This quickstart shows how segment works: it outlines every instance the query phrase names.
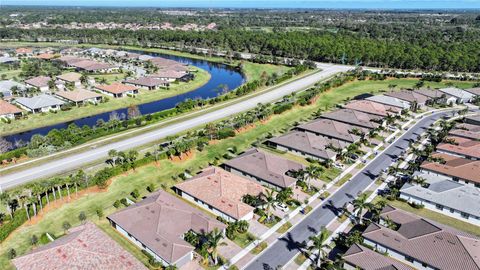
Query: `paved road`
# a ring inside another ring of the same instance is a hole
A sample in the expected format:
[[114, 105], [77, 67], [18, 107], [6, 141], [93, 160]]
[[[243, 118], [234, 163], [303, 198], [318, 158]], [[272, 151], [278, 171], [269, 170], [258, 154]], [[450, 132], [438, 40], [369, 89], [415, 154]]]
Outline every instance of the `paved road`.
[[390, 166], [394, 158], [400, 156], [401, 152], [407, 149], [410, 140], [416, 140], [417, 136], [421, 134], [437, 120], [446, 115], [451, 115], [451, 112], [441, 112], [432, 114], [418, 122], [388, 148], [356, 175], [327, 201], [317, 208], [283, 237], [276, 242], [252, 263], [246, 267], [247, 270], [274, 269], [278, 266], [283, 266], [299, 252], [299, 244], [303, 242], [308, 242], [309, 237], [318, 233], [319, 229], [327, 224], [336, 218], [336, 209], [342, 208], [344, 204], [351, 201], [357, 196], [358, 192], [364, 191], [384, 169]]
[[137, 147], [186, 130], [209, 123], [246, 110], [256, 107], [258, 103], [268, 103], [279, 99], [288, 94], [302, 90], [319, 81], [340, 72], [350, 69], [349, 67], [325, 64], [320, 67], [323, 70], [293, 82], [285, 84], [275, 89], [265, 93], [231, 105], [206, 114], [148, 132], [141, 134], [141, 135], [116, 142], [83, 152], [56, 159], [40, 165], [20, 171], [9, 174], [2, 175], [0, 169], [0, 189], [6, 189], [31, 181], [70, 171], [95, 161], [106, 158], [109, 150], [114, 149], [121, 151]]

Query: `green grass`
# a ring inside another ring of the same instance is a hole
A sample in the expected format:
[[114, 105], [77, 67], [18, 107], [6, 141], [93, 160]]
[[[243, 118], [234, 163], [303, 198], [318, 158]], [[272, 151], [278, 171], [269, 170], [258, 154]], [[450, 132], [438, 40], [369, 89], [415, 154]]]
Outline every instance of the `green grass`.
[[253, 242], [256, 238], [255, 236], [248, 232], [247, 233], [239, 234], [238, 233], [233, 241], [235, 243], [239, 246], [243, 248], [247, 247], [249, 244]]
[[268, 244], [267, 243], [263, 241], [264, 242], [259, 243], [255, 248], [250, 251], [252, 254], [257, 255], [267, 248], [268, 246]]
[[294, 262], [299, 266], [301, 266], [307, 259], [307, 258], [304, 253], [300, 253], [295, 257]]
[[6, 80], [7, 79], [12, 79], [16, 77], [18, 78], [21, 72], [21, 70], [19, 69], [10, 70], [6, 69], [2, 69], [1, 71], [0, 69], [0, 77], [1, 79], [4, 74]]
[[417, 209], [410, 206], [409, 204], [397, 200], [395, 201], [387, 201], [391, 206], [413, 213], [420, 216], [440, 223], [477, 236], [480, 236], [480, 232], [479, 227], [469, 223], [447, 216], [425, 208], [421, 209]]
[[[13, 269], [5, 255], [9, 248], [15, 248], [19, 256], [30, 250], [29, 240], [32, 234], [40, 235], [47, 231], [56, 235], [63, 232], [62, 223], [67, 220], [74, 226], [79, 224], [78, 215], [84, 210], [90, 220], [98, 220], [94, 211], [99, 207], [103, 208], [105, 217], [117, 210], [112, 205], [114, 201], [128, 195], [133, 189], [138, 189], [143, 195], [147, 194], [145, 187], [152, 183], [157, 187], [163, 186], [170, 187], [176, 183], [171, 177], [177, 175], [189, 169], [193, 172], [205, 167], [216, 157], [220, 157], [227, 152], [227, 149], [236, 146], [239, 151], [243, 151], [247, 149], [260, 137], [274, 130], [291, 126], [295, 122], [316, 111], [319, 106], [327, 105], [332, 106], [346, 97], [360, 94], [359, 90], [355, 90], [355, 82], [323, 94], [317, 101], [316, 105], [295, 108], [280, 115], [273, 116], [269, 121], [236, 136], [208, 146], [201, 152], [196, 152], [193, 158], [182, 162], [172, 162], [168, 160], [162, 160], [157, 167], [153, 164], [137, 168], [136, 172], [129, 172], [123, 175], [116, 177], [114, 182], [109, 186], [106, 192], [85, 195], [74, 202], [66, 204], [59, 208], [46, 213], [43, 218], [34, 226], [22, 226], [3, 242], [0, 248], [0, 265], [2, 269]], [[249, 245], [241, 240], [247, 238], [244, 236], [235, 242], [241, 246]]]
[[341, 171], [341, 170], [332, 166], [333, 167], [328, 168], [324, 168], [323, 172], [322, 172], [320, 180], [324, 181], [325, 182], [330, 182], [340, 175]]
[[278, 228], [276, 232], [282, 234], [283, 234], [289, 230], [292, 226], [293, 225], [289, 222], [284, 223], [279, 229]]
[[343, 177], [337, 182], [334, 185], [339, 187], [343, 185], [346, 182], [352, 177], [352, 174], [348, 173], [350, 174], [347, 174]]
[[[11, 124], [0, 124], [0, 134], [9, 135], [32, 129], [66, 122], [81, 118], [90, 116], [134, 105], [142, 104], [188, 92], [194, 90], [208, 82], [210, 78], [210, 74], [203, 70], [199, 69], [194, 80], [187, 83], [183, 82], [171, 85], [170, 89], [149, 90], [141, 89], [139, 94], [135, 97], [129, 97], [119, 98], [107, 97], [110, 99], [106, 102], [95, 105], [89, 105], [81, 107], [76, 107], [68, 111], [60, 111], [56, 113], [36, 114], [28, 114], [28, 119], [13, 120]], [[102, 76], [116, 76], [109, 78], [112, 80], [119, 75], [99, 75]]]

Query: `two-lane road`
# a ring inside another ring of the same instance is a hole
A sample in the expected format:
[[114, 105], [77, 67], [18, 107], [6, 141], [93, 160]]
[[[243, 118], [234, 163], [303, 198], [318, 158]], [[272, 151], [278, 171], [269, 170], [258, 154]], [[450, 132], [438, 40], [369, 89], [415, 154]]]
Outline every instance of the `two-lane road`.
[[308, 242], [309, 237], [318, 233], [321, 227], [326, 226], [336, 218], [336, 209], [342, 208], [344, 204], [350, 202], [356, 197], [358, 193], [364, 191], [384, 169], [389, 167], [396, 157], [400, 156], [401, 152], [407, 149], [410, 140], [415, 141], [418, 135], [422, 134], [437, 120], [446, 115], [450, 116], [452, 112], [438, 112], [427, 116], [418, 122], [383, 152], [366, 166], [339, 190], [328, 200], [324, 202], [308, 216], [275, 243], [250, 264], [246, 268], [247, 270], [274, 269], [279, 266], [283, 266], [293, 258], [300, 250], [300, 243], [304, 242]]
[[34, 167], [28, 168], [9, 174], [2, 174], [0, 169], [0, 187], [2, 190], [38, 179], [70, 171], [85, 165], [107, 157], [109, 150], [114, 149], [121, 151], [130, 149], [159, 140], [168, 136], [177, 134], [183, 131], [203, 125], [256, 107], [258, 103], [268, 103], [279, 99], [291, 93], [303, 90], [319, 81], [341, 72], [351, 69], [350, 67], [335, 65], [323, 64], [319, 67], [323, 70], [294, 81], [283, 85], [265, 93], [261, 94], [240, 102], [232, 102], [232, 105], [213, 111], [209, 113], [151, 131], [143, 133], [143, 134], [82, 152], [69, 155], [55, 159]]

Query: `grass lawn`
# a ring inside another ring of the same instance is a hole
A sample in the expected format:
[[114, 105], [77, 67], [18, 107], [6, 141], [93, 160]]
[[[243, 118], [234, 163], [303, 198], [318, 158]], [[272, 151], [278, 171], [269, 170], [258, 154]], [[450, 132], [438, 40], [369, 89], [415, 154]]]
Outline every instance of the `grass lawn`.
[[283, 234], [289, 230], [292, 226], [293, 225], [289, 222], [287, 222], [283, 224], [276, 232], [282, 234]]
[[321, 174], [320, 180], [324, 181], [325, 182], [330, 182], [336, 178], [342, 172], [340, 169], [332, 167], [328, 168], [325, 168]]
[[11, 79], [15, 77], [17, 77], [18, 78], [21, 71], [20, 69], [8, 70], [10, 69], [0, 69], [0, 79], [1, 77], [3, 81], [3, 78], [7, 79]]
[[[56, 113], [36, 114], [28, 114], [28, 118], [13, 121], [9, 124], [4, 123], [0, 124], [0, 134], [5, 135], [12, 134], [40, 127], [52, 125], [65, 122], [106, 112], [127, 107], [131, 105], [136, 105], [159, 100], [184, 93], [194, 90], [208, 82], [210, 78], [210, 74], [206, 71], [199, 69], [194, 80], [186, 83], [182, 82], [176, 84], [172, 84], [169, 89], [150, 90], [141, 89], [140, 94], [135, 97], [114, 98], [110, 96], [108, 102], [97, 104], [99, 105], [89, 105], [82, 107], [74, 108], [68, 111], [60, 111]], [[116, 73], [111, 75], [97, 75], [100, 76], [111, 76], [109, 80], [114, 80], [116, 76], [121, 79], [124, 77]]]
[[387, 201], [387, 203], [394, 207], [413, 213], [420, 216], [446, 225], [471, 234], [473, 235], [480, 236], [480, 232], [479, 227], [469, 223], [453, 218], [425, 208], [421, 209], [417, 209], [410, 206], [409, 204], [397, 200], [395, 201]]
[[307, 258], [304, 253], [301, 253], [299, 254], [295, 257], [294, 262], [299, 266], [301, 266], [307, 259]]
[[238, 233], [233, 241], [235, 243], [242, 248], [244, 248], [246, 247], [256, 239], [256, 237], [250, 233], [249, 232], [241, 234], [239, 233]]
[[262, 242], [258, 244], [255, 248], [250, 251], [252, 254], [257, 255], [267, 248], [268, 246], [269, 245], [265, 242]]
[[[291, 126], [298, 120], [315, 112], [321, 106], [327, 105], [332, 107], [348, 96], [352, 97], [361, 93], [355, 86], [355, 82], [346, 86], [338, 88], [323, 94], [317, 99], [317, 104], [304, 107], [297, 107], [280, 115], [272, 116], [270, 120], [232, 138], [226, 139], [207, 146], [202, 152], [195, 152], [191, 159], [180, 162], [173, 162], [169, 160], [161, 160], [158, 165], [152, 164], [137, 168], [135, 172], [132, 171], [116, 177], [112, 183], [105, 192], [86, 194], [73, 202], [65, 204], [44, 214], [43, 218], [34, 225], [26, 225], [22, 226], [3, 242], [0, 248], [0, 269], [14, 269], [5, 255], [10, 248], [14, 248], [19, 256], [30, 250], [30, 238], [33, 234], [40, 235], [47, 231], [56, 235], [63, 233], [62, 223], [67, 220], [74, 226], [79, 224], [78, 216], [81, 211], [85, 212], [89, 220], [98, 221], [95, 211], [99, 207], [104, 209], [105, 217], [117, 210], [112, 205], [114, 201], [126, 196], [135, 189], [139, 190], [142, 196], [148, 193], [145, 189], [150, 183], [154, 183], [157, 188], [162, 187], [168, 188], [176, 183], [172, 177], [181, 173], [188, 169], [193, 173], [208, 166], [208, 163], [216, 158], [223, 160], [221, 157], [226, 153], [228, 148], [235, 146], [240, 151], [247, 150], [256, 139], [274, 130]], [[241, 246], [247, 246], [247, 237], [244, 235], [234, 242]], [[310, 206], [306, 211], [312, 210]], [[390, 82], [384, 82], [385, 86]]]
[[348, 173], [350, 174], [347, 174], [343, 177], [337, 182], [333, 185], [337, 186], [341, 186], [346, 182], [352, 177], [352, 174]]

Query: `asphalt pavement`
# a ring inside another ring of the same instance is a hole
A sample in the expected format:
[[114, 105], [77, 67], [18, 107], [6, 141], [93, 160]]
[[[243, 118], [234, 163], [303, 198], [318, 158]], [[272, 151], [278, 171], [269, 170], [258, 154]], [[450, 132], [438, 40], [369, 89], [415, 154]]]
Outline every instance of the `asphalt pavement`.
[[302, 243], [308, 242], [309, 237], [318, 234], [321, 228], [326, 226], [337, 217], [338, 213], [345, 204], [352, 201], [356, 197], [359, 192], [363, 192], [381, 174], [383, 170], [389, 167], [408, 147], [410, 140], [415, 141], [419, 135], [423, 133], [436, 121], [444, 116], [451, 116], [452, 112], [438, 112], [427, 116], [418, 122], [388, 147], [343, 186], [331, 197], [325, 201], [308, 216], [277, 241], [258, 257], [248, 265], [245, 269], [250, 270], [260, 270], [258, 269], [272, 270], [281, 267], [291, 260], [301, 249]]
[[[300, 91], [312, 85], [321, 80], [341, 72], [351, 69], [351, 67], [328, 64], [323, 64], [319, 67], [323, 70], [294, 81], [283, 85], [265, 93], [237, 103], [234, 102], [228, 106], [206, 114], [144, 133], [138, 136], [133, 137], [82, 152], [64, 156], [57, 158], [53, 158], [49, 161], [34, 167], [31, 167], [8, 174], [3, 174], [0, 169], [0, 189], [4, 190], [28, 182], [71, 171], [96, 161], [104, 159], [108, 156], [108, 151], [112, 149], [123, 151], [130, 149], [159, 140], [168, 136], [177, 134], [195, 127], [201, 126], [206, 124], [256, 107], [258, 103], [268, 103], [282, 98], [282, 97], [291, 93]], [[15, 167], [23, 166], [20, 164]]]

